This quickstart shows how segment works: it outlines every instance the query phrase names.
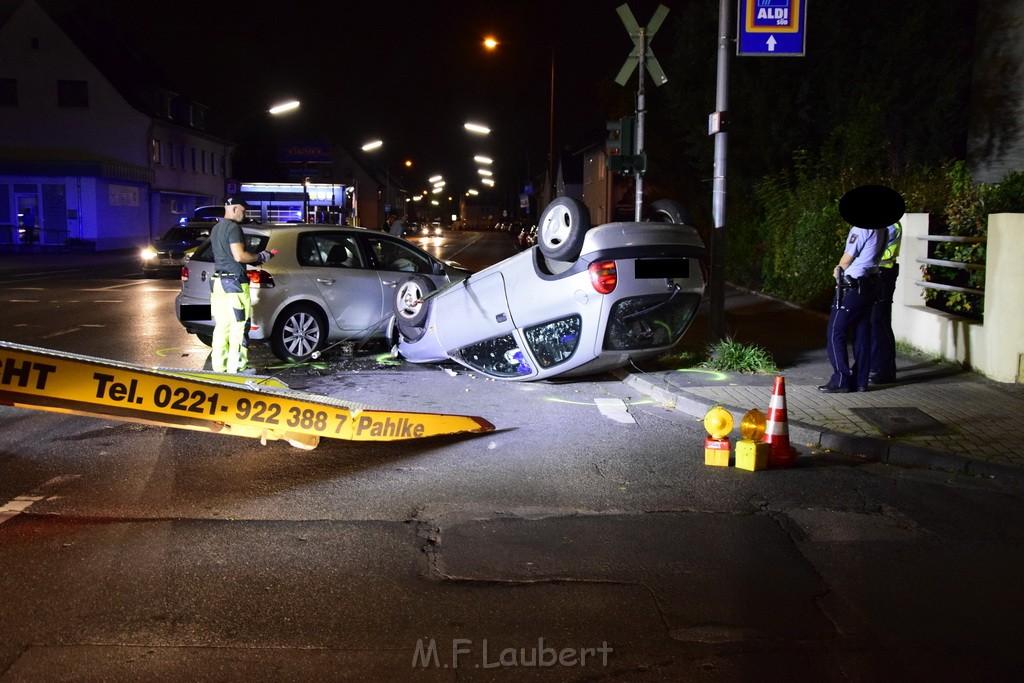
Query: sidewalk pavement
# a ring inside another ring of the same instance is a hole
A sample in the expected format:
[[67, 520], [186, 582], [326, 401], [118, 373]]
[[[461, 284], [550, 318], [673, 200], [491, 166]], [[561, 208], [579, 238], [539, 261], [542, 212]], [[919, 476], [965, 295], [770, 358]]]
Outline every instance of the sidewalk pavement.
[[[861, 455], [897, 465], [924, 467], [979, 476], [1024, 476], [1024, 384], [1008, 384], [991, 381], [956, 364], [924, 356], [897, 354], [897, 384], [875, 387], [864, 393], [824, 394], [817, 389], [832, 374], [825, 347], [826, 315], [730, 286], [727, 290], [725, 305], [726, 335], [740, 343], [761, 346], [771, 354], [784, 378], [790, 442], [805, 456], [815, 449], [828, 449]], [[619, 371], [619, 378], [634, 389], [682, 412], [702, 419], [710, 408], [720, 404], [732, 413], [737, 426], [731, 438], [740, 438], [738, 426], [743, 414], [754, 407], [767, 415], [776, 375], [757, 375], [689, 369], [666, 369], [653, 364]], [[687, 349], [704, 352], [708, 336], [706, 311], [701, 312], [684, 339]]]

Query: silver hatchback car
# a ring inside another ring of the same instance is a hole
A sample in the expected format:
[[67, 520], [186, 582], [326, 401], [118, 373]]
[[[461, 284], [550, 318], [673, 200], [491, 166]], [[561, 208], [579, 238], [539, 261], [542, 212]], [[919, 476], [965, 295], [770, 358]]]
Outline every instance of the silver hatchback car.
[[591, 228], [586, 206], [570, 198], [558, 198], [544, 210], [538, 223], [537, 245], [444, 288], [435, 290], [433, 283], [418, 275], [407, 275], [394, 291], [394, 315], [389, 328], [400, 355], [411, 362], [436, 362], [449, 359], [491, 377], [510, 380], [531, 380], [596, 373], [664, 353], [677, 343], [691, 323], [701, 303], [705, 286], [706, 251], [701, 239], [678, 204], [662, 200], [651, 205], [647, 222], [613, 222]]
[[[286, 361], [303, 361], [331, 343], [349, 340], [360, 342], [374, 335], [383, 335], [391, 310], [394, 289], [403, 277], [414, 273], [438, 288], [467, 277], [470, 273], [453, 262], [441, 262], [409, 242], [380, 232], [355, 227], [307, 224], [242, 225], [247, 252], [278, 249], [276, 257], [259, 267], [248, 267], [253, 313], [249, 339], [268, 340], [275, 356]], [[197, 248], [182, 268], [182, 288], [176, 299], [176, 314], [183, 327], [209, 346], [214, 328], [210, 310], [210, 278], [214, 267], [211, 243], [207, 240]]]

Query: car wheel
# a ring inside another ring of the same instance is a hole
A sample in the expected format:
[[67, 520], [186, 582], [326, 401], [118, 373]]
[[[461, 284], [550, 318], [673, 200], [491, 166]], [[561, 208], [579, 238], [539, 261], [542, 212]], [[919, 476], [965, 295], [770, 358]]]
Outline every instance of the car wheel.
[[664, 222], [683, 225], [692, 225], [689, 214], [679, 203], [672, 200], [662, 199], [651, 203], [647, 212], [647, 221], [652, 222]]
[[325, 317], [321, 311], [309, 304], [298, 304], [287, 309], [279, 318], [274, 327], [271, 337], [271, 349], [275, 356], [286, 362], [298, 362], [310, 359], [313, 353], [319, 350], [325, 345], [327, 337], [327, 325]]
[[409, 341], [417, 341], [425, 332], [425, 323], [430, 306], [423, 299], [437, 288], [432, 281], [420, 275], [410, 275], [399, 282], [396, 288], [393, 303], [396, 323], [402, 335]]
[[546, 258], [559, 261], [575, 261], [581, 251], [586, 231], [591, 227], [589, 212], [584, 203], [569, 197], [558, 197], [546, 207], [539, 218], [537, 231], [539, 248]]
[[213, 339], [213, 335], [209, 333], [196, 333], [197, 339], [203, 344], [209, 347], [212, 347]]

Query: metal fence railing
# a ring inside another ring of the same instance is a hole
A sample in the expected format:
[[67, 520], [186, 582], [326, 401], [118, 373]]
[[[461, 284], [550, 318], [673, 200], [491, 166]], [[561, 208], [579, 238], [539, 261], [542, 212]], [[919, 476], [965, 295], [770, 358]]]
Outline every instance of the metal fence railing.
[[[982, 271], [986, 269], [985, 264], [970, 263], [930, 258], [917, 258], [916, 262], [920, 264], [946, 267], [963, 270]], [[916, 280], [915, 284], [921, 288], [956, 292], [983, 296], [986, 292], [977, 289], [923, 280]], [[971, 244], [986, 244], [986, 238], [981, 237], [938, 235], [918, 236], [917, 239], [928, 242], [953, 242]]]

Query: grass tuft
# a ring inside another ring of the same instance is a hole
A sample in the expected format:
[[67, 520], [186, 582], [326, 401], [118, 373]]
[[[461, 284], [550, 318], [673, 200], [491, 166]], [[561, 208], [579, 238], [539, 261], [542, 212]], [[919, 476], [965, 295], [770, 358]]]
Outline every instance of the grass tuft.
[[704, 361], [700, 366], [711, 370], [763, 374], [773, 374], [779, 371], [777, 365], [769, 352], [760, 346], [754, 345], [745, 345], [728, 338], [710, 345], [707, 350], [708, 360]]

